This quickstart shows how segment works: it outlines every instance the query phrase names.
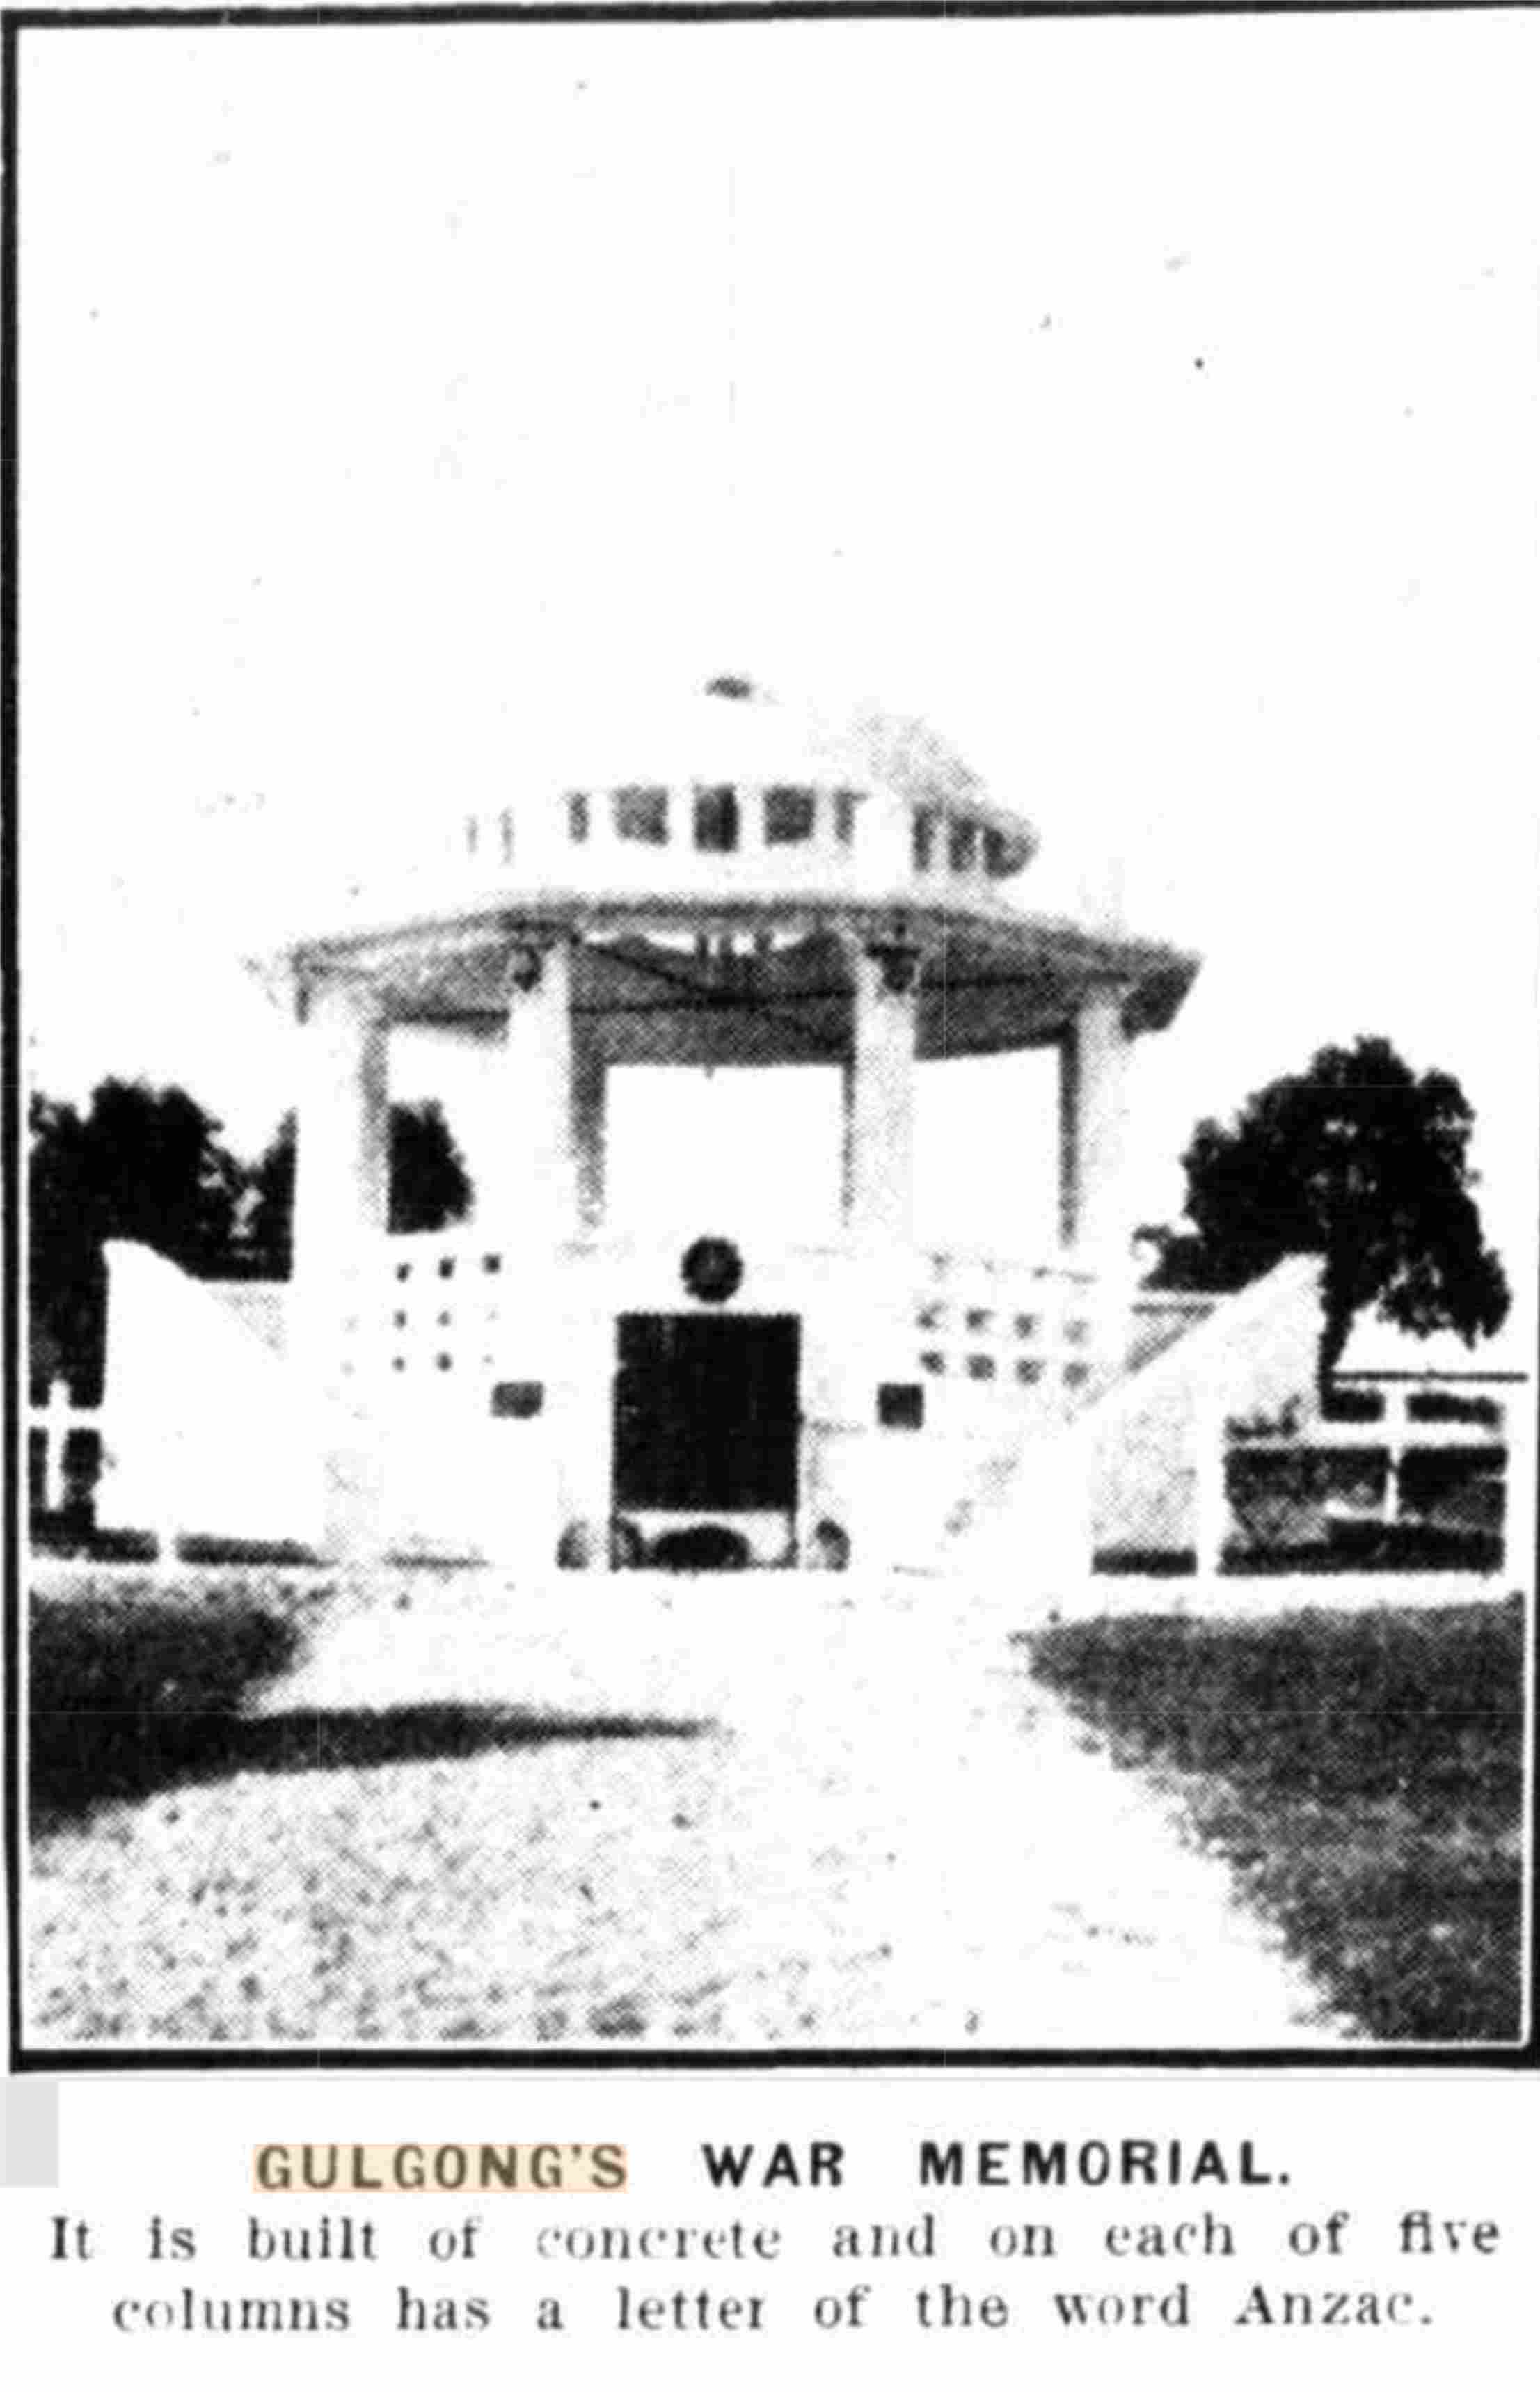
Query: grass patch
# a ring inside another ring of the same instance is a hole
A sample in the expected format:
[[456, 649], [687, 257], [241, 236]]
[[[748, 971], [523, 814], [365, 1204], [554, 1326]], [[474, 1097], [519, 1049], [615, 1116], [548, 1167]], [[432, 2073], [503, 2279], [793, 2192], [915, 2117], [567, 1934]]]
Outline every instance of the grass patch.
[[33, 1596], [28, 1637], [29, 1773], [34, 1826], [44, 1828], [104, 1800], [134, 1798], [196, 1760], [236, 1713], [247, 1691], [280, 1674], [296, 1657], [301, 1629], [280, 1589], [268, 1593], [258, 1585], [195, 1585], [184, 1593], [162, 1593], [149, 1580], [84, 1582], [52, 1600]]
[[1143, 1615], [1059, 1625], [1028, 1638], [1033, 1672], [1106, 1735], [1118, 1762], [1174, 1773], [1199, 1835], [1232, 1864], [1249, 1896], [1272, 1914], [1325, 1993], [1378, 2041], [1513, 2041], [1521, 2034], [1521, 1856], [1525, 1665], [1523, 1606], [1517, 1595], [1506, 1603], [1340, 1615], [1321, 1611], [1250, 1624]]

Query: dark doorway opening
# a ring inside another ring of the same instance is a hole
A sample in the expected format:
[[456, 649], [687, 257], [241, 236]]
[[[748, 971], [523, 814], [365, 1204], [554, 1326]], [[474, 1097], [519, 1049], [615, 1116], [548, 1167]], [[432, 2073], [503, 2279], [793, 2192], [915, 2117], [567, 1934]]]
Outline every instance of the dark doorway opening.
[[615, 1416], [615, 1497], [619, 1510], [702, 1514], [796, 1511], [800, 1322], [796, 1316], [632, 1314], [619, 1319]]

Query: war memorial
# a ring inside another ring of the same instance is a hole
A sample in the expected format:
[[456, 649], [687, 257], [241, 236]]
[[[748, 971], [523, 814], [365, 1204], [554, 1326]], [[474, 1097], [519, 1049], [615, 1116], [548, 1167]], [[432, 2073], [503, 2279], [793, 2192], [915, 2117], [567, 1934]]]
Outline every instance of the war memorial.
[[[766, 1566], [891, 1565], [931, 1544], [979, 1475], [1042, 1449], [1127, 1373], [1134, 1292], [1119, 1142], [1128, 1073], [1184, 1001], [1197, 959], [1111, 923], [1033, 910], [1034, 829], [921, 726], [879, 716], [834, 723], [724, 677], [637, 728], [608, 726], [565, 778], [510, 789], [506, 805], [432, 822], [420, 845], [362, 859], [351, 885], [258, 968], [301, 1024], [292, 1281], [266, 1289], [195, 1285], [142, 1248], [113, 1250], [108, 1409], [123, 1425], [103, 1503], [134, 1525], [170, 1507], [195, 1532], [269, 1530], [351, 1558], [396, 1554], [602, 1568], [644, 1561], [662, 1536], [716, 1528], [718, 1551]], [[836, 1066], [843, 1088], [839, 1221], [825, 1242], [783, 1242], [697, 1211], [688, 1154], [678, 1158], [677, 1230], [660, 1242], [617, 1234], [606, 1216], [607, 1098], [615, 1072], [639, 1064], [778, 1071]], [[1059, 1238], [1050, 1252], [932, 1252], [915, 1242], [911, 1207], [917, 1068], [1030, 1047], [1057, 1055]], [[468, 1222], [436, 1234], [386, 1233], [387, 1126], [393, 1036], [423, 1027], [507, 1061], [506, 1137]]]

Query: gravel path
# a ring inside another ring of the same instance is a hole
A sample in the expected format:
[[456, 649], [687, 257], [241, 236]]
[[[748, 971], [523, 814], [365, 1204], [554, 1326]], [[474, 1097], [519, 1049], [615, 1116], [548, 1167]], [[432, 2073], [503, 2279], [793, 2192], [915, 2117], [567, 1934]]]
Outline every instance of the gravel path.
[[1082, 2049], [1297, 2046], [1344, 2037], [1263, 1924], [1236, 1903], [1227, 1870], [1187, 1840], [1175, 1798], [1111, 1762], [1005, 1644], [1005, 1623], [975, 1610], [960, 1621], [951, 1589], [830, 1579], [683, 1582], [625, 1578], [517, 1592], [490, 1580], [418, 1584], [331, 1621], [231, 1751], [230, 1774], [104, 1810], [37, 1844], [28, 1900], [30, 2034], [39, 2042], [562, 2045]]

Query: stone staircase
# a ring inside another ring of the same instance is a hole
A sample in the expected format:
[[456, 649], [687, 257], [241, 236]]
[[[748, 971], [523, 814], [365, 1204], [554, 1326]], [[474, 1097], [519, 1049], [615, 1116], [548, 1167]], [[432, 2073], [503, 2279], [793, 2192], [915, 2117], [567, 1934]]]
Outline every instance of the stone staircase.
[[1199, 1478], [1201, 1439], [1219, 1446], [1226, 1416], [1278, 1400], [1310, 1383], [1319, 1323], [1318, 1262], [1301, 1255], [1286, 1259], [1262, 1280], [1234, 1296], [1167, 1309], [1157, 1332], [1131, 1339], [1128, 1367], [1105, 1384], [1071, 1419], [993, 1446], [972, 1465], [933, 1545], [908, 1566], [920, 1576], [995, 1583], [1041, 1604], [1083, 1599], [1094, 1554], [1111, 1516], [1138, 1511], [1141, 1480], [1148, 1480], [1149, 1510], [1171, 1509], [1173, 1484]]

